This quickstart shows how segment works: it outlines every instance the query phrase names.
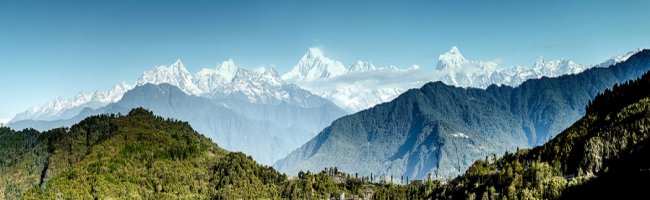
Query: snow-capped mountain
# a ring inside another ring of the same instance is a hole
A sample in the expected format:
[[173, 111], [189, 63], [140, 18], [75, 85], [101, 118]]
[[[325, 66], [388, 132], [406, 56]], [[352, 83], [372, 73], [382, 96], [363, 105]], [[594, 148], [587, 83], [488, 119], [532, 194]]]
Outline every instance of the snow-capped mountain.
[[359, 60], [349, 67], [348, 72], [348, 73], [361, 72], [372, 71], [378, 69], [370, 62], [366, 62]]
[[601, 63], [596, 65], [595, 67], [603, 68], [604, 67], [608, 67], [615, 64], [623, 62], [627, 60], [632, 56], [644, 50], [645, 49], [640, 48], [628, 52], [628, 53], [621, 55], [616, 56], [605, 61]]
[[536, 61], [532, 67], [522, 67], [518, 66], [506, 68], [499, 67], [497, 62], [493, 61], [475, 61], [467, 60], [460, 52], [457, 47], [454, 46], [447, 52], [439, 56], [439, 60], [435, 70], [433, 80], [439, 80], [447, 84], [462, 87], [487, 88], [491, 84], [502, 85], [516, 86], [529, 79], [545, 77], [555, 77], [567, 74], [574, 74], [579, 73], [593, 66], [589, 66], [578, 64], [570, 60], [560, 60], [544, 61], [543, 57], [538, 57]]
[[193, 76], [189, 73], [180, 60], [179, 58], [175, 63], [168, 67], [163, 66], [159, 66], [149, 71], [147, 71], [141, 76], [137, 82], [137, 85], [143, 85], [148, 83], [155, 84], [167, 83], [178, 87], [186, 93], [194, 95], [198, 95], [203, 92], [195, 85]]
[[391, 100], [401, 93], [410, 88], [418, 87], [425, 83], [428, 78], [421, 73], [415, 73], [421, 69], [418, 65], [414, 65], [410, 68], [399, 68], [394, 66], [378, 67], [371, 62], [358, 60], [346, 68], [341, 62], [328, 57], [319, 48], [310, 48], [298, 63], [287, 73], [282, 76], [283, 81], [293, 83], [333, 102], [340, 107], [352, 112], [354, 112], [371, 107], [377, 104]]
[[357, 61], [346, 68], [340, 62], [328, 57], [318, 48], [311, 48], [291, 71], [282, 76], [283, 80], [296, 84], [335, 103], [340, 107], [352, 112], [356, 112], [393, 99], [408, 89], [420, 87], [426, 82], [435, 81], [441, 81], [449, 85], [463, 87], [486, 88], [491, 84], [517, 86], [529, 79], [545, 77], [555, 77], [568, 74], [576, 74], [593, 67], [605, 67], [624, 61], [639, 50], [632, 51], [624, 55], [614, 57], [600, 64], [594, 65], [582, 65], [566, 59], [545, 61], [540, 55], [531, 67], [516, 66], [512, 67], [500, 67], [497, 61], [476, 61], [466, 59], [458, 48], [454, 46], [448, 52], [441, 54], [438, 58], [438, 62], [433, 71], [423, 72], [418, 65], [414, 65], [410, 68], [398, 68], [394, 66], [378, 67], [367, 61]]
[[125, 92], [135, 87], [123, 82], [106, 91], [98, 91], [91, 93], [81, 92], [74, 97], [69, 99], [64, 99], [60, 97], [54, 100], [41, 105], [35, 106], [23, 112], [16, 115], [10, 122], [29, 119], [34, 120], [49, 120], [70, 118], [78, 114], [83, 108], [91, 108], [95, 109], [120, 100]]
[[320, 106], [323, 102], [313, 99], [309, 100], [312, 95], [308, 92], [304, 91], [300, 88], [287, 85], [273, 68], [262, 67], [251, 70], [239, 67], [232, 60], [228, 60], [221, 63], [216, 69], [204, 68], [192, 76], [187, 71], [179, 61], [169, 67], [157, 67], [150, 71], [146, 72], [139, 80], [137, 85], [168, 83], [168, 84], [179, 87], [183, 91], [188, 94], [215, 99], [238, 99], [253, 103], [266, 104], [277, 104], [284, 102], [305, 107]]
[[[205, 68], [193, 75], [186, 69], [181, 61], [179, 60], [169, 66], [158, 66], [143, 73], [136, 83], [137, 87], [147, 84], [159, 84], [166, 83], [177, 87], [187, 94], [215, 99], [234, 99], [246, 101], [252, 103], [277, 105], [283, 102], [304, 107], [311, 107], [320, 106], [328, 102], [300, 88], [286, 83], [273, 68], [262, 67], [252, 70], [240, 68], [231, 60], [224, 61], [215, 69]], [[87, 108], [95, 109], [120, 100], [123, 94], [135, 87], [124, 82], [107, 91], [98, 91], [94, 93], [80, 93], [73, 98], [68, 99], [58, 98], [53, 101], [31, 108], [26, 111], [15, 116], [11, 121], [30, 120], [51, 120], [66, 119], [76, 116], [82, 109]]]
[[344, 74], [348, 71], [346, 67], [339, 61], [334, 60], [324, 56], [324, 53], [320, 49], [316, 48], [310, 48], [306, 54], [305, 54], [294, 68], [286, 74], [281, 78], [289, 82], [305, 82], [312, 81], [325, 78], [329, 78], [340, 75]]
[[[438, 57], [438, 63], [433, 71], [424, 71], [417, 65], [407, 68], [399, 68], [394, 66], [378, 67], [368, 61], [356, 61], [347, 67], [341, 62], [326, 56], [323, 51], [317, 48], [310, 48], [307, 52], [289, 72], [281, 76], [272, 68], [245, 69], [237, 66], [232, 60], [226, 60], [214, 69], [203, 69], [193, 75], [185, 68], [180, 60], [169, 66], [158, 66], [144, 73], [138, 80], [136, 85], [167, 83], [178, 87], [187, 94], [217, 99], [228, 98], [242, 99], [253, 103], [274, 104], [285, 102], [309, 107], [320, 105], [319, 101], [314, 101], [312, 93], [331, 101], [350, 112], [362, 110], [393, 99], [410, 88], [417, 88], [430, 81], [441, 81], [447, 84], [462, 87], [485, 88], [492, 84], [516, 86], [529, 79], [579, 73], [591, 67], [606, 67], [626, 60], [641, 49], [606, 60], [599, 64], [590, 66], [578, 64], [570, 60], [556, 60], [546, 61], [540, 56], [531, 67], [500, 67], [496, 61], [474, 61], [466, 59], [455, 45], [447, 52]], [[81, 93], [70, 99], [58, 98], [52, 101], [29, 109], [16, 115], [10, 122], [28, 119], [39, 120], [66, 119], [74, 116], [84, 108], [97, 108], [119, 100], [124, 93], [134, 87], [126, 83], [122, 83], [107, 91], [98, 91], [94, 93]]]
[[352, 112], [356, 112], [393, 99], [408, 89], [420, 86], [427, 82], [429, 78], [426, 73], [420, 73], [420, 68], [416, 65], [410, 68], [403, 69], [392, 66], [373, 68], [366, 68], [366, 70], [359, 70], [355, 71], [354, 64], [350, 69], [348, 73], [334, 77], [306, 82], [298, 82], [297, 84], [313, 93], [332, 101], [340, 107]]
[[90, 94], [81, 93], [74, 98], [66, 100], [60, 99], [43, 106], [35, 107], [16, 117], [14, 122], [7, 125], [15, 129], [32, 128], [42, 131], [57, 127], [69, 126], [91, 115], [114, 113], [127, 113], [131, 109], [137, 107], [146, 108], [162, 116], [186, 121], [199, 131], [229, 150], [242, 151], [254, 157], [258, 162], [270, 165], [304, 143], [334, 120], [348, 113], [333, 103], [293, 84], [287, 84], [273, 68], [262, 67], [250, 70], [237, 66], [233, 60], [225, 60], [215, 68], [203, 69], [193, 75], [185, 68], [179, 59], [170, 66], [159, 66], [143, 73], [134, 86], [122, 84], [109, 91]]

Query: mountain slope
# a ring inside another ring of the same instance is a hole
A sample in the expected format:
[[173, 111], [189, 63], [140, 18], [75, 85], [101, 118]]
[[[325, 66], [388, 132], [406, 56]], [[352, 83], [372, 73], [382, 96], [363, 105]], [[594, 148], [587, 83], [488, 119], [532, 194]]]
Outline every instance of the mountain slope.
[[[17, 159], [18, 164], [2, 166], [0, 188], [8, 200], [26, 194], [26, 198], [50, 199], [61, 197], [76, 199], [111, 198], [125, 199], [130, 198], [160, 199], [177, 198], [259, 198], [277, 195], [281, 184], [287, 178], [272, 169], [258, 165], [248, 157], [240, 153], [230, 153], [222, 149], [203, 136], [197, 133], [186, 123], [154, 116], [150, 112], [143, 109], [134, 109], [126, 116], [102, 115], [88, 118], [68, 129], [56, 129], [43, 133], [27, 134], [4, 129], [0, 141], [11, 142], [5, 138], [6, 134], [20, 135], [27, 140], [33, 141], [31, 146], [9, 147], [5, 146], [1, 148], [36, 152], [38, 159]], [[25, 170], [18, 166], [32, 163], [40, 170]], [[217, 170], [225, 169], [242, 174], [223, 174]], [[234, 163], [247, 170], [237, 171]], [[252, 190], [253, 185], [257, 190]]]
[[486, 196], [497, 200], [505, 197], [509, 199], [563, 199], [592, 198], [601, 199], [634, 198], [641, 197], [650, 185], [648, 168], [650, 164], [648, 160], [650, 140], [650, 74], [646, 74], [639, 79], [615, 86], [610, 90], [598, 95], [587, 107], [587, 115], [544, 145], [528, 150], [520, 150], [514, 153], [507, 153], [499, 159], [494, 158], [476, 161], [465, 174], [455, 179], [434, 193], [433, 198], [453, 199], [471, 196]]
[[486, 89], [459, 88], [445, 85], [439, 82], [427, 84], [421, 88], [408, 91], [389, 103], [384, 103], [364, 111], [338, 119], [316, 137], [275, 164], [278, 170], [292, 174], [300, 170], [314, 170], [329, 166], [336, 166], [345, 171], [354, 171], [364, 175], [372, 173], [383, 176], [400, 175], [415, 178], [425, 178], [431, 173], [438, 178], [450, 178], [464, 171], [474, 160], [493, 153], [500, 153], [520, 147], [530, 147], [542, 144], [570, 125], [584, 114], [584, 107], [597, 93], [616, 84], [638, 77], [650, 68], [650, 51], [645, 50], [634, 55], [626, 61], [607, 68], [595, 68], [576, 75], [567, 75], [555, 78], [544, 78], [527, 81], [515, 88], [504, 86], [491, 86]]
[[384, 183], [371, 183], [369, 177], [358, 177], [329, 168], [317, 173], [300, 173], [298, 177], [290, 178], [269, 167], [257, 164], [251, 157], [241, 153], [225, 151], [204, 136], [196, 132], [185, 122], [155, 116], [148, 110], [138, 108], [128, 111], [128, 115], [101, 115], [89, 117], [69, 128], [54, 129], [42, 133], [32, 130], [16, 131], [0, 126], [0, 199], [205, 199], [323, 199], [340, 196], [385, 199], [410, 199], [423, 197], [419, 191], [432, 191], [433, 185], [429, 182], [427, 186], [407, 187]]
[[[126, 93], [120, 101], [97, 109], [86, 109], [74, 118], [54, 121], [20, 121], [9, 124], [13, 129], [21, 129], [30, 127], [45, 130], [56, 127], [69, 126], [78, 122], [89, 116], [108, 113], [126, 113], [131, 109], [137, 107], [143, 107], [151, 110], [163, 116], [188, 121], [194, 128], [229, 150], [236, 151], [242, 151], [253, 156], [257, 161], [266, 164], [271, 164], [278, 159], [282, 158], [308, 140], [338, 117], [344, 114], [342, 110], [331, 103], [326, 102], [321, 105], [315, 104], [310, 107], [304, 107], [284, 102], [277, 105], [270, 105], [251, 103], [235, 99], [228, 99], [214, 100], [202, 97], [188, 95], [177, 87], [167, 84], [156, 85], [146, 84], [137, 87]], [[311, 94], [309, 98], [319, 98]], [[307, 96], [302, 93], [295, 96]], [[319, 99], [309, 101], [317, 103]], [[293, 91], [302, 91], [297, 88]]]

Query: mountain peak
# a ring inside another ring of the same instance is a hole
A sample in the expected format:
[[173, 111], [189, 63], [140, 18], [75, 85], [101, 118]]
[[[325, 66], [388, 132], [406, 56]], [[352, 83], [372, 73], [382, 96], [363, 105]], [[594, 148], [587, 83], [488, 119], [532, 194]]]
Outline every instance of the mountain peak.
[[439, 61], [437, 67], [437, 69], [455, 68], [460, 68], [463, 64], [467, 62], [467, 61], [456, 46], [452, 46], [450, 50], [447, 52], [439, 56]]
[[187, 70], [183, 65], [179, 58], [175, 63], [168, 67], [162, 66], [156, 67], [153, 69], [145, 72], [138, 80], [137, 85], [143, 85], [148, 83], [155, 84], [168, 83], [177, 86], [189, 94], [199, 94], [200, 92], [196, 86], [193, 82], [193, 77]]
[[362, 72], [375, 70], [377, 68], [371, 63], [373, 62], [366, 62], [359, 60], [356, 61], [356, 62], [349, 67], [349, 72]]
[[263, 67], [260, 67], [252, 70], [255, 72], [261, 75], [269, 74], [270, 75], [275, 76], [279, 76], [278, 72], [272, 67], [267, 67], [261, 66]]
[[452, 46], [451, 49], [446, 53], [453, 54], [461, 54], [457, 46]]
[[281, 77], [289, 82], [312, 81], [325, 78], [328, 78], [344, 74], [347, 72], [347, 68], [339, 61], [326, 57], [322, 51], [318, 48], [312, 47], [307, 52], [301, 59], [298, 63], [291, 71]]
[[315, 47], [311, 47], [310, 49], [309, 47], [307, 54], [304, 56], [313, 58], [318, 57], [324, 57], [324, 54], [320, 48]]
[[539, 68], [543, 67], [545, 62], [543, 56], [539, 56], [536, 58], [535, 65], [534, 63], [533, 68]]
[[169, 67], [171, 68], [178, 71], [179, 72], [185, 72], [190, 73], [187, 70], [184, 66], [180, 59], [178, 59]]
[[237, 67], [232, 59], [229, 59], [221, 63], [217, 70], [217, 73], [223, 77], [226, 82], [230, 82], [235, 76], [238, 70], [238, 67]]

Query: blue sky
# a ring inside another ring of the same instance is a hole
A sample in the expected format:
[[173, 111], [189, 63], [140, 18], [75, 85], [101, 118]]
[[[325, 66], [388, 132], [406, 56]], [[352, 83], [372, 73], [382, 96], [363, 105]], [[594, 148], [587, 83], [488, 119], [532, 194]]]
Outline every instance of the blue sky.
[[203, 67], [214, 67], [220, 62], [229, 58], [246, 67], [273, 66], [282, 73], [288, 71], [310, 47], [320, 47], [330, 56], [347, 64], [357, 59], [371, 60], [378, 65], [393, 64], [404, 68], [416, 63], [425, 68], [432, 68], [437, 60], [437, 56], [456, 44], [468, 59], [479, 60], [501, 59], [503, 65], [531, 65], [539, 54], [548, 59], [569, 58], [584, 64], [593, 64], [633, 49], [650, 47], [650, 11], [650, 1], [362, 1], [146, 1], [34, 1], [0, 0], [0, 85], [3, 91], [0, 118], [9, 118], [31, 106], [48, 101], [58, 96], [70, 97], [81, 91], [105, 90], [122, 81], [133, 82], [145, 71], [157, 65], [169, 65], [179, 57], [193, 74]]

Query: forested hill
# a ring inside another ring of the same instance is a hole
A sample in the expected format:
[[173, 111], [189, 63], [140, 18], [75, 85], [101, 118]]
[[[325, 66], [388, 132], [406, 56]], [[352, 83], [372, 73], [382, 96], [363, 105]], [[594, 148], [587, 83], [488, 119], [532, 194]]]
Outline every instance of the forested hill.
[[554, 199], [558, 198], [573, 199], [604, 199], [637, 198], [644, 196], [650, 185], [650, 137], [650, 74], [646, 74], [639, 79], [616, 86], [598, 95], [587, 107], [587, 115], [544, 145], [530, 150], [520, 150], [514, 153], [507, 153], [497, 160], [492, 157], [478, 160], [468, 169], [466, 173], [435, 192], [432, 197], [446, 199], [456, 199], [468, 197], [500, 199], [504, 197], [508, 199]]
[[101, 115], [89, 117], [69, 128], [54, 129], [43, 133], [33, 130], [15, 131], [5, 127], [0, 128], [0, 199], [192, 199], [323, 199], [342, 195], [364, 197], [371, 195], [379, 199], [410, 199], [423, 197], [427, 187], [429, 192], [434, 188], [433, 182], [411, 187], [399, 186], [381, 181], [377, 178], [363, 177], [344, 173], [332, 168], [315, 173], [311, 172], [302, 173], [296, 178], [290, 178], [270, 167], [261, 165], [243, 153], [225, 151], [207, 138], [196, 132], [185, 122], [154, 116], [152, 112], [141, 108], [135, 108], [126, 115]]

